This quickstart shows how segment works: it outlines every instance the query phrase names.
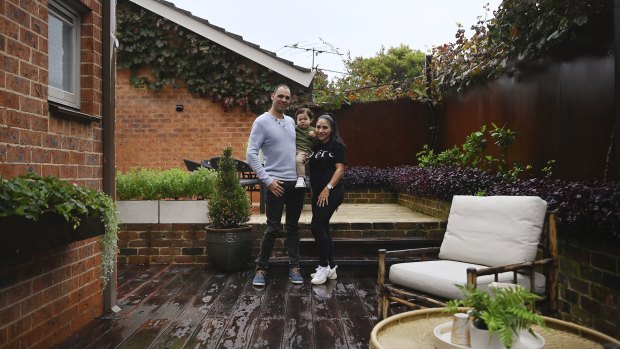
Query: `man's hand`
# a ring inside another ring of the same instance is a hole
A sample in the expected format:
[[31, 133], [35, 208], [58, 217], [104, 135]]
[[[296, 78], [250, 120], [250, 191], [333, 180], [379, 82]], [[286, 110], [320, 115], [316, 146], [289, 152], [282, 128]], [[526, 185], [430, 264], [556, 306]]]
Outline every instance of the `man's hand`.
[[284, 193], [284, 188], [280, 185], [284, 183], [282, 181], [274, 180], [268, 187], [269, 190], [277, 197], [281, 197]]

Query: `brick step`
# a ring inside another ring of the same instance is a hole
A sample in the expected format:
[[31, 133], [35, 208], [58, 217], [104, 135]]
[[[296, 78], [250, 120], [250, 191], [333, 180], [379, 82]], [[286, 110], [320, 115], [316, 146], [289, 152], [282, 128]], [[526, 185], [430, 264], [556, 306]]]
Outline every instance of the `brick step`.
[[[441, 239], [430, 238], [426, 237], [383, 237], [381, 238], [334, 238], [335, 252], [335, 258], [371, 259], [376, 260], [379, 249], [395, 250], [439, 246], [441, 243]], [[300, 241], [300, 257], [314, 257], [318, 256], [318, 246], [313, 238], [302, 238]]]
[[[347, 276], [372, 276], [377, 274], [378, 262], [378, 249], [383, 248], [390, 250], [394, 250], [427, 247], [434, 246], [439, 246], [442, 240], [424, 237], [405, 237], [403, 238], [334, 238], [335, 250], [335, 261], [339, 268], [338, 275]], [[300, 265], [305, 275], [313, 272], [318, 264], [318, 248], [313, 238], [302, 238], [300, 241]], [[275, 272], [286, 273], [288, 262], [288, 256], [279, 256], [270, 258], [270, 266]], [[392, 263], [387, 261], [388, 265]]]

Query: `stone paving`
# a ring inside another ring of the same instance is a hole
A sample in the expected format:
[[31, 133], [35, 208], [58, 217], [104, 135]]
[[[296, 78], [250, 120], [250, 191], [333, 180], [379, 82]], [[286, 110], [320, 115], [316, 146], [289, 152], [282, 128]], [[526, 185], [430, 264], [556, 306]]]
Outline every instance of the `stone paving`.
[[[341, 205], [332, 218], [330, 223], [343, 223], [354, 222], [358, 223], [399, 222], [441, 222], [441, 219], [420, 213], [398, 204], [345, 204]], [[300, 219], [300, 223], [310, 223], [312, 216], [311, 205], [305, 204]], [[256, 212], [252, 214], [249, 223], [264, 223], [266, 220], [265, 215]]]

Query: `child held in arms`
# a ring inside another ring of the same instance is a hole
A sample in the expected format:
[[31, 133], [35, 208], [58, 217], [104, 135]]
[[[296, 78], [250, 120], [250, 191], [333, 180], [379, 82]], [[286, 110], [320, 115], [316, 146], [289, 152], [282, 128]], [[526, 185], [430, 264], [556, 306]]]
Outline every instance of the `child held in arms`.
[[311, 154], [313, 145], [316, 139], [315, 128], [310, 126], [314, 118], [314, 116], [311, 110], [307, 108], [299, 108], [296, 113], [296, 163], [297, 181], [295, 187], [298, 188], [305, 188], [306, 186], [305, 180], [306, 174], [306, 165]]

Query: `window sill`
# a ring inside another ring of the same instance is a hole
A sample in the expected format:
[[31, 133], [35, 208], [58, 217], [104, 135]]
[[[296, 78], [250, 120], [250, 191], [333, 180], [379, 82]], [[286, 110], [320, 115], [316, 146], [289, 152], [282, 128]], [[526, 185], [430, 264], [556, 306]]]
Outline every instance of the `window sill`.
[[55, 116], [62, 117], [74, 120], [86, 122], [100, 122], [102, 118], [98, 116], [87, 114], [71, 108], [49, 101], [48, 100], [49, 110], [51, 115]]

